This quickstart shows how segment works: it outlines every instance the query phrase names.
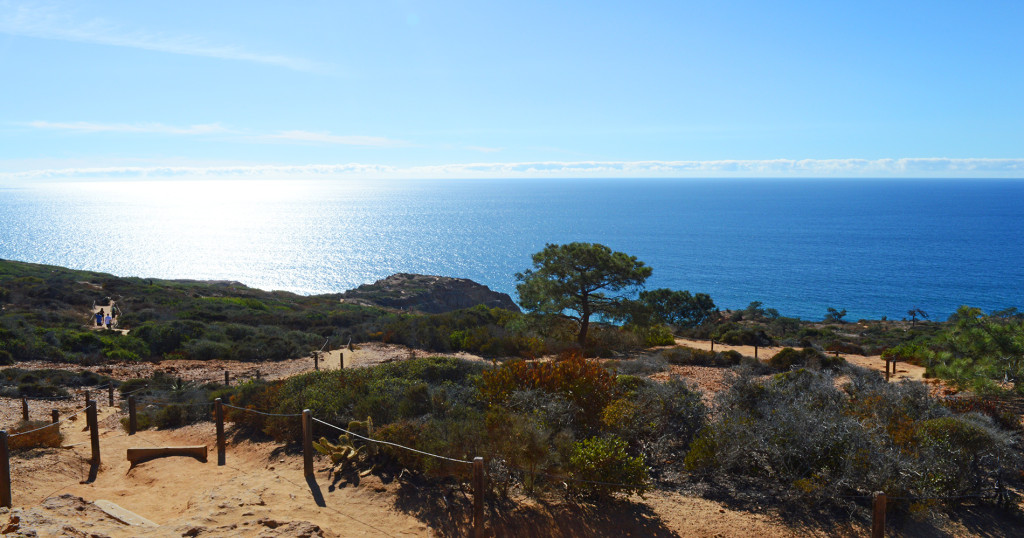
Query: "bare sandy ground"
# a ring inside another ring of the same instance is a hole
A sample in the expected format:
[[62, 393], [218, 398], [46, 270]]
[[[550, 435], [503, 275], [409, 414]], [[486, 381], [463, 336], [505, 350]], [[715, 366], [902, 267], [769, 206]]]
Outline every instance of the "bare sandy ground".
[[[714, 350], [719, 351], [734, 350], [745, 356], [756, 357], [762, 360], [767, 360], [784, 348], [776, 346], [759, 347], [755, 350], [754, 346], [735, 346], [718, 343], [714, 343]], [[927, 381], [923, 378], [926, 368], [912, 364], [901, 362], [896, 364], [895, 374], [891, 378], [892, 382], [905, 379], [916, 381]], [[855, 365], [884, 372], [886, 363], [879, 355], [871, 356], [865, 356], [839, 353], [840, 357]], [[677, 338], [676, 344], [697, 349], [711, 350], [711, 341]]]
[[[301, 453], [275, 443], [236, 439], [227, 446], [227, 466], [217, 466], [212, 422], [169, 431], [148, 430], [129, 437], [120, 426], [121, 411], [107, 407], [106, 393], [94, 394], [101, 404], [100, 433], [103, 463], [90, 481], [88, 433], [84, 431], [84, 414], [62, 424], [66, 448], [33, 450], [14, 454], [12, 465], [14, 510], [0, 509], [0, 534], [35, 533], [39, 536], [250, 536], [254, 537], [299, 536], [469, 536], [471, 496], [467, 490], [430, 491], [409, 481], [371, 475], [363, 478], [333, 475], [328, 459], [316, 458], [314, 480], [303, 478]], [[671, 491], [659, 491], [598, 507], [562, 501], [548, 502], [524, 498], [487, 507], [488, 536], [535, 537], [604, 536], [861, 536], [867, 533], [864, 522], [829, 528], [827, 523], [793, 521], [776, 512], [739, 509], [707, 499]], [[243, 363], [235, 361], [174, 361], [116, 364], [90, 368], [120, 379], [146, 376], [157, 370], [193, 381], [222, 381], [227, 370], [233, 383], [256, 374], [276, 380], [315, 368], [310, 357], [274, 363]], [[337, 369], [343, 352], [347, 368], [436, 354], [390, 345], [373, 343], [324, 355], [319, 364], [321, 369]], [[205, 463], [186, 457], [162, 458], [131, 467], [125, 458], [127, 447], [207, 445], [210, 459]], [[695, 381], [710, 397], [724, 386], [724, 369], [674, 366], [671, 372]], [[56, 407], [64, 418], [83, 409], [81, 396], [70, 402], [30, 402], [31, 418], [48, 420], [50, 409]], [[153, 522], [155, 527], [132, 526], [101, 510], [104, 499]], [[11, 425], [20, 418], [20, 401], [0, 398], [0, 420]], [[885, 362], [878, 357], [845, 356], [849, 361], [882, 371]], [[896, 378], [919, 379], [924, 369], [900, 363]], [[978, 534], [954, 523], [945, 526], [941, 535], [966, 536]], [[909, 525], [902, 535], [934, 535], [936, 527]], [[677, 344], [708, 350], [710, 342], [679, 339]], [[715, 349], [732, 349], [753, 357], [753, 347], [715, 345]], [[758, 357], [767, 359], [781, 348], [759, 348]], [[59, 367], [76, 370], [79, 366], [43, 363], [21, 367]], [[998, 530], [988, 536], [1010, 536]]]
[[[41, 536], [163, 537], [168, 536], [468, 536], [470, 499], [466, 492], [448, 491], [441, 507], [430, 508], [417, 488], [389, 477], [369, 476], [358, 480], [331, 474], [328, 461], [317, 457], [315, 478], [307, 481], [303, 476], [301, 455], [284, 450], [276, 444], [241, 441], [229, 443], [225, 466], [217, 466], [213, 425], [206, 423], [170, 431], [143, 431], [129, 437], [117, 424], [121, 417], [116, 408], [103, 408], [100, 413], [101, 466], [90, 481], [88, 432], [83, 431], [84, 414], [61, 425], [67, 449], [37, 449], [16, 455], [12, 460], [12, 486], [15, 510], [0, 509], [0, 533], [34, 532]], [[856, 535], [857, 529], [829, 529], [790, 528], [777, 515], [738, 511], [708, 500], [669, 492], [655, 492], [643, 500], [636, 498], [599, 508], [568, 503], [549, 504], [525, 499], [511, 508], [490, 507], [488, 511], [488, 535], [534, 537], [605, 536], [799, 536]], [[131, 467], [125, 456], [127, 447], [208, 445], [209, 461], [205, 463], [186, 457], [161, 458]], [[101, 510], [97, 501], [109, 501], [157, 525], [153, 527], [130, 525]]]

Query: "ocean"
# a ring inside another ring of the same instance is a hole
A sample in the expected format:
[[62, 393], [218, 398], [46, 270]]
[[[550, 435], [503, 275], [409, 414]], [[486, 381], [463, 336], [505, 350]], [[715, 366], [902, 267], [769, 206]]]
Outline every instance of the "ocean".
[[296, 181], [224, 180], [97, 181], [0, 188], [0, 258], [142, 277], [236, 280], [253, 287], [309, 294], [340, 292], [400, 271], [468, 278], [515, 297], [515, 274], [530, 267], [531, 255], [549, 243], [596, 242], [636, 256], [654, 269], [647, 288], [666, 287], [710, 294], [720, 308], [742, 308], [754, 300], [785, 315], [820, 321], [829, 307], [848, 311], [847, 319], [902, 319], [910, 308], [923, 308], [934, 319], [944, 319], [963, 303], [989, 311], [1024, 305], [1024, 180], [702, 179], [520, 179], [512, 180]]

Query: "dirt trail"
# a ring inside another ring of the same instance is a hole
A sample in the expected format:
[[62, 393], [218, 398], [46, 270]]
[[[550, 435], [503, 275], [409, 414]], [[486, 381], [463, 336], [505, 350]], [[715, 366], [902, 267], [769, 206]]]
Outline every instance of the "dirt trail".
[[[918, 381], [924, 381], [925, 368], [920, 366], [899, 361], [896, 365], [896, 372], [890, 379], [897, 381], [904, 379]], [[886, 363], [879, 355], [867, 356], [839, 353], [839, 355], [852, 364], [862, 367], [884, 372]], [[735, 350], [745, 356], [755, 357], [755, 348], [751, 346], [738, 346], [728, 345], [716, 342], [713, 347], [715, 351]], [[676, 344], [697, 349], [710, 350], [712, 346], [710, 341], [676, 338]], [[780, 351], [784, 347], [775, 346], [757, 347], [756, 356], [765, 361]]]
[[[468, 536], [470, 505], [468, 494], [454, 489], [443, 495], [425, 493], [418, 488], [391, 478], [371, 476], [359, 479], [332, 475], [326, 459], [315, 459], [315, 479], [304, 479], [301, 454], [286, 451], [275, 443], [229, 442], [225, 466], [217, 466], [214, 425], [205, 423], [168, 431], [145, 430], [129, 437], [118, 424], [124, 414], [101, 403], [99, 424], [102, 464], [90, 482], [90, 446], [84, 413], [62, 424], [66, 449], [34, 449], [12, 457], [12, 487], [15, 510], [0, 509], [0, 532], [34, 531], [41, 536], [165, 537], [196, 536], [288, 537], [295, 536]], [[488, 510], [489, 535], [523, 537], [616, 536], [722, 536], [726, 535], [835, 536], [836, 529], [796, 529], [786, 526], [778, 515], [732, 509], [713, 501], [669, 492], [653, 492], [643, 501], [635, 499], [599, 509], [570, 503], [550, 504], [526, 500], [506, 511]], [[189, 457], [169, 457], [144, 462], [132, 468], [125, 458], [127, 447], [208, 445], [209, 460], [205, 463]], [[131, 526], [111, 516], [94, 503], [103, 499], [155, 523], [157, 527]], [[858, 530], [846, 528], [838, 534], [855, 536]]]
[[[103, 326], [95, 324], [95, 318], [96, 314], [100, 314], [105, 315], [112, 312], [119, 311], [116, 307], [116, 303], [114, 301], [110, 301], [106, 306], [94, 304], [87, 326], [92, 330], [108, 330]], [[112, 321], [111, 330], [118, 332], [125, 336], [130, 330], [117, 328], [119, 315], [113, 317]]]
[[[119, 424], [122, 412], [103, 406], [99, 414], [102, 463], [93, 481], [89, 481], [91, 451], [84, 413], [61, 425], [67, 449], [37, 449], [12, 460], [12, 489], [17, 516], [22, 530], [34, 530], [44, 536], [64, 535], [69, 525], [86, 535], [133, 536], [231, 535], [236, 536], [292, 536], [304, 534], [312, 524], [322, 529], [322, 536], [418, 536], [426, 534], [425, 524], [394, 509], [392, 497], [396, 484], [383, 484], [375, 477], [367, 477], [359, 487], [338, 487], [329, 480], [326, 467], [318, 464], [316, 479], [308, 483], [303, 476], [301, 455], [283, 454], [276, 444], [243, 442], [228, 444], [226, 466], [217, 466], [214, 425], [206, 423], [168, 431], [147, 430], [129, 437]], [[126, 458], [127, 447], [208, 445], [209, 460], [205, 463], [189, 457], [172, 457], [146, 461], [132, 468]], [[105, 499], [160, 525], [156, 528], [131, 527], [98, 511], [91, 501]]]

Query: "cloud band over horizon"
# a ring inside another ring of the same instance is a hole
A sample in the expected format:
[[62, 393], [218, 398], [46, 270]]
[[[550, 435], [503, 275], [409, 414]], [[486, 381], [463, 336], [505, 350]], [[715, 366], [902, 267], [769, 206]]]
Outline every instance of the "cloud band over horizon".
[[722, 177], [743, 178], [781, 178], [792, 177], [813, 178], [1024, 178], [1024, 159], [954, 158], [916, 158], [860, 159], [842, 159], [694, 160], [682, 161], [588, 161], [566, 162], [548, 161], [509, 163], [473, 163], [402, 166], [354, 163], [342, 164], [206, 166], [125, 166], [58, 168], [0, 172], [0, 180], [27, 181], [48, 180], [218, 179], [305, 179], [326, 178], [349, 179], [427, 179], [554, 178], [710, 178]]

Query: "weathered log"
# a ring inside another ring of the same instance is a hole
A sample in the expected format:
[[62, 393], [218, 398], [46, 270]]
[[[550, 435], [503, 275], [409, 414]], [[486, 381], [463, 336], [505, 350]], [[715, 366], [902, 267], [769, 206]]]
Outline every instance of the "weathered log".
[[199, 446], [161, 447], [127, 448], [127, 458], [133, 465], [156, 458], [174, 456], [187, 456], [194, 457], [204, 463], [207, 461], [207, 446], [203, 445]]

